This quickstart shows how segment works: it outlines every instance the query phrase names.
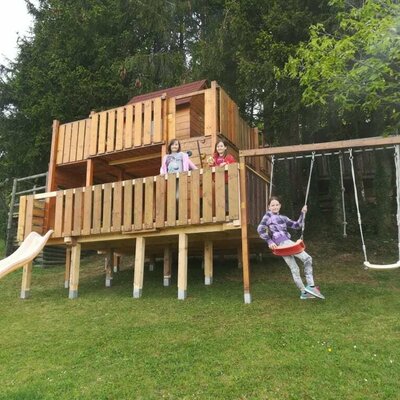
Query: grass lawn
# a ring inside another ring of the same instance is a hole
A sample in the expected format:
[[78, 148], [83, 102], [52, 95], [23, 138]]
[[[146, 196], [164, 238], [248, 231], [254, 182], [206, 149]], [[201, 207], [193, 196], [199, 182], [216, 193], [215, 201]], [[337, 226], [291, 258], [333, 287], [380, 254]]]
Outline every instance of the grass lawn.
[[275, 257], [252, 263], [252, 304], [244, 305], [241, 274], [234, 261], [215, 262], [214, 283], [209, 287], [204, 287], [200, 261], [189, 261], [188, 300], [177, 301], [176, 282], [169, 288], [162, 287], [162, 265], [158, 262], [154, 272], [146, 271], [142, 299], [132, 299], [132, 271], [127, 264], [114, 278], [112, 288], [104, 288], [103, 261], [97, 257], [83, 261], [78, 299], [69, 301], [67, 291], [63, 286], [63, 268], [34, 269], [31, 299], [24, 301], [18, 299], [22, 272], [14, 272], [0, 281], [0, 400], [79, 399], [319, 399], [399, 399], [400, 387], [400, 270], [381, 272], [363, 270], [359, 245], [345, 244], [339, 253], [333, 245], [311, 242], [308, 251], [314, 256], [316, 280], [327, 300], [301, 300], [283, 260]]

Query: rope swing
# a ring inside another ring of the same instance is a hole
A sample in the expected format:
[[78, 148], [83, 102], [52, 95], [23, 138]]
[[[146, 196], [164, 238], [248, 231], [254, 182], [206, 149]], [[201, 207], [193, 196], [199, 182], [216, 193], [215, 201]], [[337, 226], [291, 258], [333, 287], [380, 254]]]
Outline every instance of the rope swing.
[[396, 145], [394, 154], [396, 177], [396, 182], [397, 214], [398, 242], [398, 261], [393, 264], [388, 264], [384, 265], [380, 264], [372, 264], [368, 261], [366, 247], [364, 239], [360, 210], [355, 175], [353, 158], [352, 149], [349, 149], [349, 161], [350, 159], [352, 177], [354, 189], [355, 202], [356, 206], [359, 227], [362, 244], [362, 248], [364, 256], [364, 265], [366, 269], [374, 269], [378, 270], [395, 269], [400, 267], [400, 146]]

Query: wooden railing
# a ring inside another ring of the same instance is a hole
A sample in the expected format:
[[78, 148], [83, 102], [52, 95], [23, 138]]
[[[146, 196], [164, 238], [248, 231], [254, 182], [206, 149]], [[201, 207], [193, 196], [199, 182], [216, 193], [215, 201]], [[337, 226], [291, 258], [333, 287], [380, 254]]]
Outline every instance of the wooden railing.
[[158, 230], [178, 226], [196, 225], [239, 221], [239, 164], [234, 163], [227, 166], [201, 170], [196, 170], [186, 173], [162, 175], [137, 179], [47, 193], [33, 196], [28, 196], [20, 201], [24, 208], [20, 208], [19, 229], [19, 240], [23, 239], [32, 229], [34, 207], [51, 199], [55, 198], [54, 216], [49, 216], [48, 221], [52, 221], [47, 228], [54, 229], [53, 238], [71, 236], [93, 235], [111, 233], [125, 233]]
[[163, 135], [166, 110], [166, 99], [159, 97], [153, 99], [97, 113], [92, 113], [89, 118], [82, 120], [60, 125], [58, 135], [56, 163], [60, 164], [84, 160], [92, 156], [159, 143], [165, 139]]

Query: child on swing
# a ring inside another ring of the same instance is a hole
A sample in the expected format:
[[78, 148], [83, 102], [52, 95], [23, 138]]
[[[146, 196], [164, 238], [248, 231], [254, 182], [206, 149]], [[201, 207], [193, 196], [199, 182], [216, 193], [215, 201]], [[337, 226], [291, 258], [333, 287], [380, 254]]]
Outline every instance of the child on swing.
[[[270, 250], [274, 249], [281, 245], [286, 245], [295, 244], [290, 239], [290, 235], [287, 230], [288, 228], [299, 229], [303, 227], [305, 213], [307, 212], [307, 205], [302, 208], [300, 217], [297, 221], [293, 221], [286, 216], [280, 214], [281, 204], [278, 197], [272, 195], [268, 202], [268, 211], [263, 217], [257, 229], [259, 236], [268, 243]], [[283, 257], [290, 269], [295, 283], [301, 293], [299, 298], [303, 300], [315, 298], [325, 298], [321, 293], [319, 289], [314, 283], [312, 263], [312, 257], [304, 251], [297, 254]], [[300, 275], [300, 271], [295, 259], [295, 257], [299, 258], [304, 264], [304, 270], [307, 286], [305, 286]]]

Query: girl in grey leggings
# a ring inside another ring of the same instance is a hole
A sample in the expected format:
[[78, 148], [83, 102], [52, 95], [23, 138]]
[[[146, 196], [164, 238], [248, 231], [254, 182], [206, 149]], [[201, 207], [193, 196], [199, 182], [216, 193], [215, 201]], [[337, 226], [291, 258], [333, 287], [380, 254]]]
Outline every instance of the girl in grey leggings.
[[[303, 207], [301, 214], [298, 220], [294, 221], [285, 216], [280, 214], [281, 203], [277, 197], [273, 196], [269, 199], [268, 206], [268, 211], [263, 217], [259, 225], [257, 230], [261, 238], [267, 242], [270, 249], [274, 249], [282, 245], [295, 244], [290, 238], [287, 228], [299, 229], [303, 226], [304, 216], [307, 211], [307, 206]], [[324, 300], [324, 297], [314, 283], [312, 264], [312, 257], [304, 251], [298, 254], [283, 257], [290, 269], [295, 283], [301, 292], [300, 299], [320, 298]], [[307, 286], [305, 286], [300, 275], [300, 271], [295, 259], [295, 256], [304, 263], [304, 272]]]

